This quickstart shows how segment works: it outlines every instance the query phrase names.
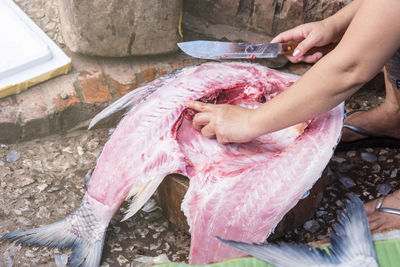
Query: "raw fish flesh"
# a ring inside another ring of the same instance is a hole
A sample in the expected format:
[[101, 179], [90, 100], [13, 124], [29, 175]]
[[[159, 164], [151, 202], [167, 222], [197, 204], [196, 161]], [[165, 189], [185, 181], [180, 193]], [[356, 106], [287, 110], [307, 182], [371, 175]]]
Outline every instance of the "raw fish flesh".
[[273, 98], [292, 84], [299, 76], [282, 73], [260, 65], [244, 63], [208, 63], [197, 66], [189, 67], [158, 79], [128, 94], [101, 112], [94, 118], [91, 125], [119, 110], [129, 108], [103, 149], [93, 172], [81, 205], [76, 211], [59, 221], [39, 228], [8, 233], [2, 239], [16, 240], [20, 243], [39, 246], [71, 248], [70, 266], [99, 266], [106, 230], [111, 219], [125, 199], [131, 199], [131, 204], [124, 220], [135, 214], [153, 194], [166, 175], [173, 173], [179, 173], [190, 177], [190, 185], [181, 207], [187, 217], [191, 233], [190, 263], [203, 264], [240, 256], [245, 254], [219, 241], [215, 237], [252, 243], [263, 242], [282, 218], [312, 186], [320, 176], [331, 157], [340, 136], [344, 109], [340, 105], [329, 112], [303, 123], [279, 131], [264, 135], [248, 143], [221, 145], [216, 140], [204, 138], [201, 134], [193, 129], [191, 122], [194, 112], [184, 106], [188, 101], [195, 100], [214, 103], [226, 103], [254, 108]]

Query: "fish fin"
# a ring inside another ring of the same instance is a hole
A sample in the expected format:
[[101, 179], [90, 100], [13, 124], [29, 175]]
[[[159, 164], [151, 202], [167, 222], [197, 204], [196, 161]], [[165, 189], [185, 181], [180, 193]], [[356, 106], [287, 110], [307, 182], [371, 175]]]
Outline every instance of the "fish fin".
[[339, 262], [347, 262], [358, 256], [370, 257], [376, 260], [376, 256], [371, 233], [365, 209], [362, 201], [354, 194], [350, 193], [345, 201], [345, 207], [342, 213], [338, 217], [338, 222], [333, 225], [334, 230], [331, 234], [331, 246], [332, 256], [338, 259]]
[[167, 81], [177, 75], [181, 71], [179, 70], [172, 73], [168, 74], [145, 85], [132, 91], [120, 98], [116, 101], [104, 109], [93, 118], [90, 123], [88, 129], [90, 129], [96, 124], [100, 121], [119, 111], [129, 108], [130, 109], [146, 100], [148, 97], [160, 88], [165, 85]]
[[323, 264], [333, 264], [333, 260], [326, 251], [321, 249], [302, 244], [297, 244], [283, 243], [276, 245], [266, 243], [262, 244], [251, 244], [229, 240], [225, 240], [219, 237], [216, 237], [221, 241], [246, 253], [269, 263], [277, 267], [290, 267], [294, 266], [301, 267], [309, 267], [310, 265]]
[[62, 249], [71, 248], [72, 252], [69, 258], [69, 266], [73, 267], [77, 266], [88, 267], [99, 266], [101, 258], [104, 243], [105, 233], [107, 226], [103, 223], [97, 221], [89, 207], [83, 202], [81, 206], [74, 212], [65, 218], [52, 224], [33, 229], [22, 230], [8, 233], [1, 237], [0, 241], [16, 241], [17, 244], [21, 244], [39, 247], [57, 248]]
[[137, 188], [132, 189], [130, 193], [127, 198], [133, 197], [129, 208], [126, 212], [125, 216], [124, 217], [121, 221], [125, 221], [126, 220], [132, 216], [141, 209], [143, 205], [147, 202], [154, 193], [167, 174], [163, 174], [161, 175], [157, 175], [157, 177], [149, 180], [145, 185], [138, 190], [137, 189]]

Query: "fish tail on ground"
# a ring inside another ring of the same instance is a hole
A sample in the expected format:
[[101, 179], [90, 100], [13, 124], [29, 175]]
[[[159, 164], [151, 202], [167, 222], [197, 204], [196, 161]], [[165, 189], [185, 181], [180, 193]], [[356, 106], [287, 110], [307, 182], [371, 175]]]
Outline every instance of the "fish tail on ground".
[[17, 231], [8, 233], [1, 237], [0, 240], [16, 241], [16, 244], [20, 244], [39, 247], [43, 247], [65, 249], [72, 249], [72, 253], [69, 257], [69, 266], [73, 267], [77, 266], [88, 267], [99, 266], [101, 258], [104, 242], [106, 229], [108, 225], [107, 221], [97, 219], [93, 210], [87, 202], [83, 201], [80, 207], [67, 217], [61, 220], [51, 224], [37, 228]]
[[325, 266], [334, 264], [334, 262], [326, 251], [303, 244], [293, 244], [283, 243], [278, 245], [266, 244], [252, 244], [223, 239], [219, 237], [216, 237], [221, 241], [246, 253], [269, 263], [277, 267], [291, 267], [295, 266], [299, 267], [320, 266], [322, 263]]
[[324, 250], [303, 244], [293, 244], [283, 243], [278, 245], [266, 244], [251, 244], [227, 240], [217, 237], [221, 241], [253, 256], [263, 260], [278, 267], [301, 266], [330, 266], [334, 265], [347, 266], [378, 266], [372, 240], [372, 236], [370, 231], [367, 216], [362, 201], [353, 194], [348, 194], [345, 203], [345, 208], [338, 218], [338, 223], [334, 224], [334, 231], [331, 235], [331, 242], [330, 255]]
[[338, 217], [338, 222], [333, 225], [334, 230], [331, 235], [331, 244], [332, 256], [338, 259], [339, 262], [346, 262], [358, 256], [362, 256], [365, 258], [370, 258], [376, 260], [376, 256], [373, 244], [373, 241], [365, 209], [362, 201], [357, 196], [352, 193], [348, 194], [345, 203], [345, 207], [342, 213]]

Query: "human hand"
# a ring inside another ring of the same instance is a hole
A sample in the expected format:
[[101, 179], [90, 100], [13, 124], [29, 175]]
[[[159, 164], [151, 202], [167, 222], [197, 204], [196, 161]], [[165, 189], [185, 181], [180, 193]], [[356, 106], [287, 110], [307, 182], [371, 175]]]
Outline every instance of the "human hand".
[[287, 31], [281, 33], [274, 38], [271, 42], [274, 43], [279, 43], [291, 41], [300, 41], [292, 56], [287, 56], [288, 60], [294, 63], [302, 61], [309, 63], [314, 63], [320, 59], [324, 55], [320, 52], [317, 52], [311, 55], [304, 55], [307, 51], [313, 47], [318, 47], [326, 45], [333, 42], [337, 41], [340, 36], [336, 31], [334, 25], [332, 25], [325, 20], [322, 21], [314, 22], [301, 25]]
[[197, 101], [192, 101], [186, 106], [199, 112], [195, 114], [193, 121], [193, 126], [196, 130], [201, 131], [202, 135], [208, 138], [216, 138], [218, 142], [222, 144], [233, 143], [243, 143], [248, 142], [258, 136], [255, 127], [251, 125], [251, 117], [253, 114], [253, 110], [234, 105], [224, 104], [209, 104]]

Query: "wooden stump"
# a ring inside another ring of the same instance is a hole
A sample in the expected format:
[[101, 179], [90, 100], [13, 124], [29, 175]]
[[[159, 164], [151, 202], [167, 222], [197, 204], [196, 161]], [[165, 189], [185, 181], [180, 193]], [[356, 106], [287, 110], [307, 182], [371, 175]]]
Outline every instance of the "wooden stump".
[[[187, 177], [177, 174], [173, 174], [168, 176], [167, 176], [157, 190], [156, 199], [162, 209], [162, 211], [167, 218], [180, 229], [190, 234], [189, 231], [189, 227], [185, 216], [181, 209], [181, 204], [185, 194], [189, 186], [189, 180]], [[326, 181], [326, 171], [311, 189], [309, 196], [299, 201], [296, 206], [291, 209], [277, 226], [273, 234], [269, 238], [269, 240], [279, 237], [291, 230], [298, 227], [303, 224], [312, 217], [317, 210], [321, 202]]]

